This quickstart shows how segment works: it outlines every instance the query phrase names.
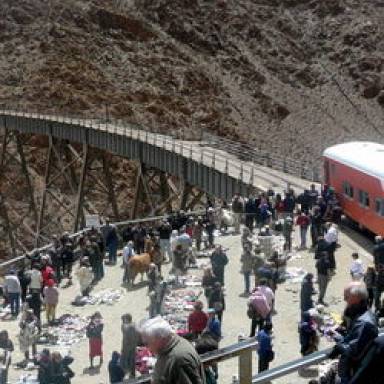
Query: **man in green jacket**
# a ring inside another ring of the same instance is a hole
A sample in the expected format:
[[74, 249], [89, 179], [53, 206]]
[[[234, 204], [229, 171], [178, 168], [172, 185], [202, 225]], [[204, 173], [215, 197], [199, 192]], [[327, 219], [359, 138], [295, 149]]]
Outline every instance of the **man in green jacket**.
[[203, 384], [204, 382], [201, 362], [198, 354], [191, 344], [186, 340], [180, 337], [174, 333], [169, 323], [160, 317], [156, 317], [146, 321], [141, 327], [141, 332], [143, 340], [151, 351], [156, 355], [157, 361], [155, 366], [152, 380], [152, 384]]

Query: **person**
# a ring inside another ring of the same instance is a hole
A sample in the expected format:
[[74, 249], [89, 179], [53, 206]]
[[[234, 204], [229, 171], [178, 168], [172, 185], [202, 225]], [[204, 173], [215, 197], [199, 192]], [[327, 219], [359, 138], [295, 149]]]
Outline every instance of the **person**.
[[54, 271], [52, 267], [49, 264], [48, 260], [49, 256], [47, 255], [45, 256], [43, 256], [41, 260], [42, 264], [41, 272], [43, 281], [42, 284], [42, 292], [44, 296], [44, 288], [48, 285], [48, 281], [51, 280], [55, 279]]
[[[268, 305], [271, 310], [272, 311], [274, 307], [275, 295], [273, 291], [269, 285], [266, 279], [260, 279], [259, 285], [257, 286], [256, 287], [254, 291], [259, 291], [266, 299]], [[266, 317], [267, 321], [271, 321], [271, 313]]]
[[40, 384], [51, 384], [53, 381], [53, 376], [52, 378], [53, 373], [51, 356], [50, 353], [49, 349], [44, 349], [42, 350], [38, 359], [36, 359], [36, 363], [38, 366], [38, 373], [37, 377]]
[[358, 253], [357, 252], [353, 252], [352, 254], [352, 258], [353, 260], [350, 267], [350, 273], [353, 280], [359, 280], [363, 279], [364, 275], [364, 266], [362, 261], [359, 257]]
[[310, 220], [304, 210], [298, 212], [298, 216], [296, 221], [296, 225], [300, 228], [300, 248], [302, 249], [307, 249], [306, 242], [308, 228], [310, 224]]
[[194, 223], [193, 230], [193, 238], [195, 241], [196, 248], [199, 253], [201, 250], [201, 246], [203, 238], [204, 228], [203, 222], [201, 218]]
[[21, 320], [19, 324], [20, 331], [19, 332], [19, 344], [21, 352], [24, 353], [26, 363], [30, 358], [29, 349], [32, 348], [32, 355], [35, 356], [36, 354], [36, 343], [39, 330], [39, 322], [37, 318], [34, 314], [32, 310], [26, 307], [22, 314]]
[[92, 269], [94, 276], [94, 280], [97, 281], [101, 280], [104, 276], [104, 275], [103, 252], [101, 251], [100, 246], [99, 246], [95, 237], [90, 237], [89, 242], [88, 240], [87, 245], [89, 256], [89, 262], [92, 268]]
[[194, 310], [189, 314], [188, 319], [188, 329], [191, 334], [192, 334], [193, 338], [193, 339], [197, 339], [198, 337], [203, 331], [206, 327], [208, 320], [208, 316], [203, 310], [203, 303], [199, 300], [194, 303]]
[[80, 268], [76, 271], [76, 275], [79, 283], [81, 295], [84, 296], [88, 296], [90, 291], [91, 285], [94, 278], [94, 275], [91, 270], [90, 267], [88, 258], [83, 258], [80, 262]]
[[178, 277], [184, 274], [187, 268], [186, 266], [187, 256], [186, 252], [183, 250], [183, 246], [181, 244], [177, 244], [177, 245], [173, 252], [173, 266], [175, 274], [178, 280]]
[[314, 307], [314, 303], [313, 302], [312, 297], [315, 293], [313, 283], [313, 277], [314, 277], [312, 273], [307, 273], [304, 277], [301, 285], [300, 298], [300, 305], [301, 313], [303, 314], [309, 310], [310, 309]]
[[243, 273], [244, 277], [245, 288], [244, 289], [244, 295], [249, 295], [250, 291], [251, 279], [251, 275], [253, 271], [254, 268], [255, 256], [252, 251], [251, 247], [247, 242], [244, 246], [240, 261], [241, 261], [241, 272]]
[[292, 240], [293, 224], [293, 220], [291, 216], [287, 216], [284, 218], [283, 225], [283, 234], [285, 241], [284, 246], [284, 250], [291, 252], [292, 248]]
[[117, 260], [117, 254], [118, 242], [119, 240], [116, 226], [110, 223], [109, 219], [106, 219], [106, 223], [105, 224], [101, 229], [101, 231], [103, 235], [105, 245], [108, 251], [108, 256], [110, 265], [111, 264], [116, 264]]
[[172, 230], [172, 228], [170, 224], [167, 220], [163, 220], [159, 228], [158, 229], [160, 240], [160, 245], [164, 260], [170, 260], [168, 261], [172, 262], [171, 256], [172, 258], [170, 247], [170, 237]]
[[242, 218], [244, 211], [244, 202], [242, 198], [241, 198], [239, 194], [235, 194], [235, 195], [232, 201], [232, 206], [231, 206], [233, 214], [234, 226], [235, 234], [240, 233], [240, 226], [242, 219]]
[[376, 284], [376, 273], [374, 265], [369, 265], [364, 276], [364, 282], [366, 285], [368, 293], [368, 306], [371, 308], [373, 304], [374, 298], [374, 291]]
[[56, 309], [58, 304], [59, 298], [59, 291], [55, 284], [54, 280], [50, 279], [49, 281], [48, 279], [47, 285], [44, 289], [44, 300], [46, 307], [46, 316], [47, 322], [48, 324], [52, 324], [55, 320], [56, 316]]
[[20, 283], [21, 289], [21, 301], [23, 304], [26, 300], [27, 295], [28, 291], [28, 287], [31, 281], [29, 275], [27, 274], [24, 266], [22, 266], [18, 271], [17, 275]]
[[272, 323], [266, 323], [261, 330], [257, 333], [258, 348], [257, 352], [259, 357], [258, 371], [259, 373], [269, 369], [269, 364], [274, 358], [274, 353], [272, 347], [272, 337], [271, 339]]
[[29, 287], [30, 293], [41, 293], [42, 283], [43, 282], [42, 275], [40, 271], [40, 265], [36, 263], [32, 264], [32, 269], [27, 272], [30, 279], [30, 282]]
[[304, 312], [302, 315], [302, 319], [299, 325], [299, 333], [301, 349], [300, 352], [302, 356], [306, 356], [318, 350], [318, 346], [319, 340], [316, 329], [315, 323], [308, 312]]
[[163, 252], [162, 254], [161, 248], [159, 244], [155, 244], [153, 247], [151, 255], [152, 261], [155, 265], [160, 276], [161, 276], [161, 269], [163, 261]]
[[212, 268], [213, 273], [217, 278], [217, 279], [221, 284], [222, 286], [226, 285], [224, 283], [224, 273], [225, 267], [228, 263], [228, 258], [221, 245], [217, 245], [214, 251], [210, 257]]
[[4, 351], [13, 352], [14, 350], [14, 346], [10, 338], [9, 339], [9, 334], [7, 330], [3, 330], [1, 331], [0, 332], [0, 349]]
[[320, 209], [318, 206], [314, 206], [312, 211], [311, 220], [311, 238], [312, 242], [311, 246], [314, 250], [318, 241], [319, 236], [322, 235], [322, 218]]
[[74, 261], [74, 255], [72, 247], [72, 243], [71, 243], [68, 238], [64, 244], [64, 245], [61, 251], [61, 260], [63, 271], [63, 276], [68, 278], [68, 285], [72, 285], [72, 265]]
[[375, 304], [375, 310], [378, 311], [381, 309], [381, 296], [384, 289], [384, 239], [380, 236], [375, 236], [375, 245], [373, 251], [374, 262], [376, 273], [376, 283]]
[[52, 368], [52, 383], [63, 384], [70, 384], [72, 380], [70, 379], [74, 377], [74, 373], [69, 366], [75, 360], [70, 356], [66, 356], [63, 358], [59, 352], [54, 352], [51, 354]]
[[319, 288], [319, 292], [318, 303], [326, 306], [326, 302], [325, 304], [324, 299], [326, 292], [327, 286], [330, 279], [331, 269], [331, 263], [327, 252], [323, 252], [320, 257], [316, 262], [317, 277]]
[[121, 366], [120, 365], [121, 356], [120, 355], [117, 351], [113, 351], [112, 354], [111, 359], [108, 365], [108, 370], [110, 383], [113, 384], [118, 383], [122, 383], [124, 378], [125, 374]]
[[157, 284], [160, 276], [159, 275], [158, 269], [156, 265], [154, 263], [150, 263], [148, 269], [149, 267], [147, 275], [148, 277], [148, 291], [149, 293], [155, 290]]
[[90, 321], [86, 328], [86, 335], [89, 340], [89, 351], [90, 367], [93, 368], [93, 363], [94, 357], [98, 356], [100, 357], [100, 361], [99, 365], [101, 366], [103, 362], [102, 339], [102, 334], [104, 325], [102, 319], [100, 312], [95, 312], [91, 317]]
[[364, 283], [355, 281], [348, 284], [344, 290], [344, 299], [346, 303], [346, 307], [344, 311], [344, 327], [340, 328], [340, 332], [334, 332], [333, 334], [336, 344], [329, 356], [331, 358], [335, 358], [339, 356], [338, 373], [340, 380], [340, 384], [349, 384], [353, 376], [358, 370], [366, 353], [378, 334], [378, 329], [375, 316], [368, 307], [368, 293]]
[[216, 312], [216, 314], [221, 324], [222, 322], [223, 312], [225, 309], [225, 299], [223, 290], [222, 286], [220, 282], [215, 282], [212, 290], [209, 297], [208, 301], [208, 305], [210, 308], [214, 308]]
[[152, 353], [156, 354], [157, 360], [154, 369], [152, 380], [152, 384], [204, 384], [204, 379], [203, 370], [199, 355], [189, 342], [175, 334], [167, 321], [159, 317], [145, 321], [142, 325], [141, 332], [143, 340]]
[[126, 246], [123, 249], [123, 263], [124, 271], [123, 280], [123, 284], [128, 283], [129, 281], [129, 261], [135, 254], [133, 242], [132, 240], [128, 241]]
[[122, 321], [121, 330], [123, 338], [122, 339], [122, 345], [121, 350], [120, 363], [121, 367], [126, 374], [128, 373], [131, 378], [135, 377], [136, 373], [135, 364], [136, 350], [139, 340], [139, 335], [136, 327], [132, 320], [131, 314], [127, 313], [121, 317]]
[[249, 337], [254, 337], [256, 334], [256, 330], [258, 326], [260, 331], [263, 327], [266, 321], [270, 323], [271, 315], [271, 307], [264, 293], [259, 289], [258, 285], [252, 292], [247, 304], [248, 306], [247, 314], [251, 321], [251, 328]]
[[245, 226], [242, 230], [241, 243], [243, 249], [243, 251], [246, 246], [252, 247], [252, 233], [249, 229], [249, 228]]
[[206, 329], [212, 336], [217, 342], [219, 342], [222, 336], [221, 327], [221, 322], [217, 319], [216, 314], [216, 312], [214, 308], [208, 308], [207, 311], [208, 319]]
[[327, 252], [328, 254], [329, 245], [325, 240], [323, 236], [321, 235], [320, 235], [317, 240], [317, 243], [315, 249], [315, 259], [319, 259], [321, 255], [323, 252]]
[[13, 317], [17, 317], [19, 313], [20, 309], [20, 301], [21, 287], [20, 282], [14, 270], [10, 270], [8, 275], [5, 276], [4, 287], [4, 292], [10, 304], [11, 310], [11, 314]]
[[215, 212], [213, 207], [209, 207], [207, 210], [206, 217], [204, 223], [205, 229], [207, 233], [208, 237], [208, 242], [209, 248], [214, 248], [214, 231], [216, 227], [215, 222]]
[[27, 299], [26, 301], [29, 307], [33, 312], [34, 316], [38, 319], [38, 325], [39, 331], [41, 328], [41, 309], [42, 303], [41, 296], [41, 292], [34, 291], [29, 295], [28, 294]]
[[328, 249], [329, 259], [331, 266], [331, 272], [334, 273], [336, 268], [335, 251], [337, 247], [338, 237], [338, 228], [337, 224], [329, 223], [330, 222], [326, 223], [327, 232], [324, 236], [325, 241], [328, 243]]
[[213, 288], [214, 284], [217, 280], [216, 276], [213, 273], [211, 268], [205, 268], [203, 272], [202, 282], [202, 286], [204, 290], [204, 294], [207, 300], [208, 301], [211, 292]]

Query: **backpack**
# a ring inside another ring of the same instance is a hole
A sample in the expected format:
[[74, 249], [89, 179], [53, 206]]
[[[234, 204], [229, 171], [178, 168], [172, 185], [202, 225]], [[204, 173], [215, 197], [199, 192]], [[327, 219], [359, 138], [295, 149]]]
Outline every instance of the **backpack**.
[[254, 312], [261, 316], [264, 320], [267, 317], [271, 310], [267, 301], [266, 297], [261, 292], [257, 291], [255, 291], [251, 296], [249, 302], [250, 307], [252, 308]]

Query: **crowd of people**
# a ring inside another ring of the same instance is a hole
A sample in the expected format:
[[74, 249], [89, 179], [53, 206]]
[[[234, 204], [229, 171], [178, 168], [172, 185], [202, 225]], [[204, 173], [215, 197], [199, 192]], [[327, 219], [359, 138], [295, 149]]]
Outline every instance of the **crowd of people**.
[[[3, 286], [4, 306], [9, 305], [12, 318], [19, 320], [19, 345], [25, 357], [22, 366], [33, 360], [38, 365], [40, 383], [69, 383], [74, 374], [70, 367], [74, 358], [44, 349], [37, 354], [36, 341], [43, 327], [56, 325], [56, 315], [60, 300], [60, 285], [65, 287], [73, 284], [73, 277], [77, 278], [81, 296], [88, 296], [92, 289], [104, 276], [104, 264], [116, 265], [119, 247], [122, 243], [123, 283], [128, 287], [133, 284], [137, 265], [133, 261], [140, 261], [139, 272], [146, 271], [148, 278], [148, 319], [140, 324], [134, 324], [131, 314], [125, 313], [121, 318], [122, 344], [120, 352], [113, 351], [108, 368], [111, 383], [119, 383], [126, 377], [136, 377], [135, 352], [138, 345], [146, 344], [157, 357], [152, 383], [215, 383], [218, 377], [217, 365], [202, 367], [199, 354], [218, 349], [222, 334], [223, 315], [226, 309], [225, 292], [226, 283], [225, 272], [229, 260], [225, 249], [215, 242], [215, 231], [233, 226], [235, 234], [240, 234], [241, 262], [244, 279], [244, 296], [248, 297], [246, 312], [250, 320], [250, 337], [258, 340], [259, 372], [267, 370], [275, 355], [273, 347], [273, 319], [276, 289], [280, 278], [279, 271], [282, 255], [276, 250], [266, 255], [254, 238], [279, 235], [284, 239], [283, 254], [288, 255], [292, 250], [294, 226], [300, 234], [299, 249], [306, 249], [309, 231], [318, 287], [318, 297], [315, 301], [314, 274], [308, 273], [303, 279], [300, 295], [300, 308], [299, 339], [303, 356], [318, 350], [319, 337], [314, 308], [327, 305], [326, 292], [329, 281], [336, 274], [339, 224], [343, 213], [333, 189], [326, 186], [319, 191], [313, 186], [297, 196], [291, 189], [283, 195], [270, 191], [244, 198], [236, 194], [229, 205], [225, 204], [219, 209], [209, 202], [204, 213], [196, 217], [182, 212], [169, 216], [159, 223], [126, 225], [121, 231], [107, 220], [99, 229], [91, 228], [76, 239], [65, 232], [61, 237], [54, 237], [48, 251], [29, 253], [25, 265], [17, 270], [11, 269], [5, 277]], [[382, 314], [381, 295], [384, 288], [384, 240], [377, 236], [374, 251], [374, 264], [366, 267], [357, 253], [352, 253], [350, 271], [352, 283], [344, 291], [346, 306], [343, 323], [331, 336], [338, 342], [330, 357], [340, 356], [338, 375], [340, 384], [347, 384], [359, 370], [364, 351], [375, 342], [378, 334], [377, 319]], [[169, 289], [163, 266], [170, 263], [170, 273], [175, 276], [176, 288], [190, 267], [196, 266], [196, 259], [202, 252], [209, 257], [210, 266], [203, 270], [202, 285], [207, 308], [204, 312], [204, 300], [197, 299], [187, 320], [188, 332], [183, 338], [174, 333], [169, 323], [162, 318], [164, 299]], [[100, 312], [94, 312], [86, 329], [89, 346], [90, 367], [94, 367], [94, 358], [99, 357], [99, 366], [103, 365], [103, 319]], [[44, 306], [46, 322], [40, 317]], [[75, 261], [80, 265], [73, 268]]]

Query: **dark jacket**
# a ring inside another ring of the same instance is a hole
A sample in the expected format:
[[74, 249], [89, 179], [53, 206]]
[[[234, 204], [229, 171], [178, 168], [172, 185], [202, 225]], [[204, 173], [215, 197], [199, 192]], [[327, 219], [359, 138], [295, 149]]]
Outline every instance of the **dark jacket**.
[[108, 369], [110, 381], [111, 384], [123, 382], [123, 381], [125, 374], [119, 363], [119, 354], [117, 353], [112, 353], [112, 358], [108, 365]]
[[328, 257], [326, 256], [322, 256], [316, 263], [316, 267], [318, 274], [323, 275], [328, 275], [328, 273], [331, 268], [331, 264]]
[[313, 294], [314, 296], [314, 289], [312, 280], [310, 280], [304, 279], [301, 287], [300, 296], [300, 307], [302, 312], [305, 312], [314, 307], [312, 297]]
[[226, 266], [228, 262], [228, 258], [225, 252], [216, 252], [216, 251], [212, 253], [211, 258], [211, 262], [213, 271], [218, 270], [224, 270], [225, 264]]
[[336, 345], [333, 352], [332, 357], [340, 355], [338, 373], [343, 382], [349, 382], [349, 381], [357, 371], [364, 357], [378, 334], [378, 329], [375, 316], [369, 309], [366, 309], [366, 305], [355, 305], [347, 308], [345, 312], [345, 317], [350, 317], [350, 324], [345, 335]]
[[186, 340], [174, 334], [167, 347], [159, 353], [153, 375], [153, 384], [202, 384], [204, 383], [201, 363], [198, 354], [191, 344]]

